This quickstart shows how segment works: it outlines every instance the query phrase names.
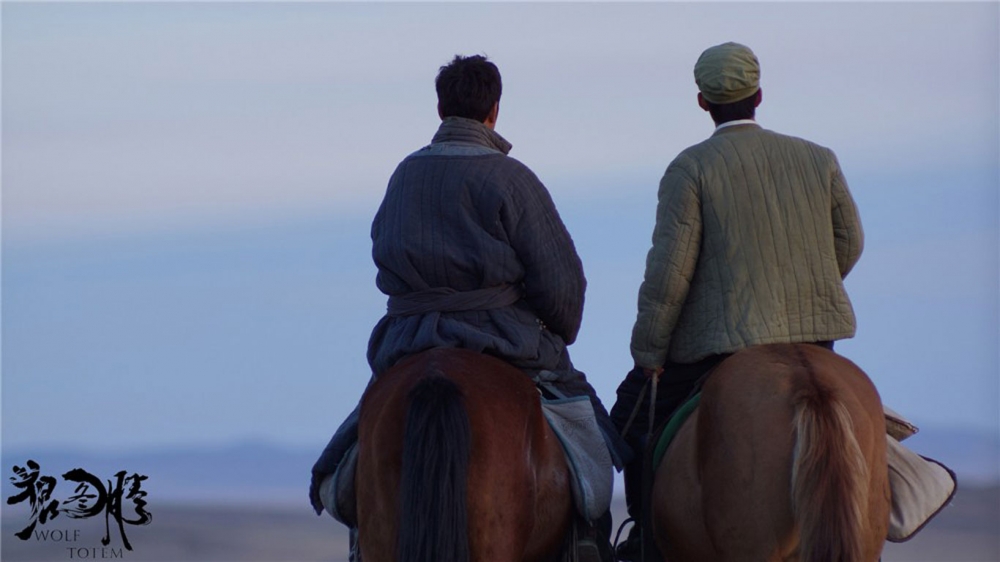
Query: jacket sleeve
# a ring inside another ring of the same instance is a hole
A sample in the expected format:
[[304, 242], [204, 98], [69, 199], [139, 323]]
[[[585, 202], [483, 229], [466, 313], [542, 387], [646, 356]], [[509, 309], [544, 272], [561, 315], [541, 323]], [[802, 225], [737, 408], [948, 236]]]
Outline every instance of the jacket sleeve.
[[702, 230], [700, 202], [697, 185], [691, 175], [674, 161], [660, 181], [656, 219], [651, 248], [647, 256], [645, 273], [638, 297], [638, 312], [631, 339], [631, 352], [637, 366], [647, 368], [662, 367], [668, 356], [671, 336], [685, 302], [698, 261]]
[[523, 288], [525, 301], [551, 332], [560, 336], [567, 345], [574, 342], [581, 326], [586, 282], [581, 262], [571, 237], [559, 215], [548, 191], [537, 177], [523, 165], [519, 165], [519, 172], [513, 176], [508, 199], [500, 216], [509, 240], [524, 268]]
[[832, 221], [836, 256], [841, 276], [845, 278], [859, 259], [863, 250], [864, 237], [860, 219], [856, 205], [848, 189], [846, 181], [835, 156], [831, 154], [833, 159], [832, 182], [831, 193]]

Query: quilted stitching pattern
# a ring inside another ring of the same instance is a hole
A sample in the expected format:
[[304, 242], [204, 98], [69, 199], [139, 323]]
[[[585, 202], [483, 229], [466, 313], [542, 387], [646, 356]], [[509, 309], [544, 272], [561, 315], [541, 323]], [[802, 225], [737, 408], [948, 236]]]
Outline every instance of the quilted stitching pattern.
[[462, 347], [499, 356], [524, 369], [557, 369], [567, 345], [575, 340], [581, 323], [586, 283], [580, 258], [546, 188], [526, 166], [505, 154], [511, 145], [481, 124], [449, 117], [441, 126], [431, 145], [403, 160], [393, 175], [372, 226], [373, 257], [378, 268], [377, 285], [386, 295], [400, 295], [435, 287], [449, 287], [462, 292], [505, 285], [522, 285], [524, 301], [494, 310], [433, 313], [402, 317], [384, 317], [375, 328], [369, 343], [368, 359], [375, 373], [381, 373], [403, 356], [434, 347]]
[[638, 313], [631, 344], [634, 360], [641, 366], [656, 367], [668, 360], [688, 364], [712, 354], [727, 353], [756, 344], [843, 339], [855, 335], [855, 316], [841, 281], [859, 259], [864, 242], [858, 213], [834, 153], [816, 144], [749, 125], [722, 129], [707, 140], [682, 152], [668, 167], [659, 188], [656, 226], [638, 301]]

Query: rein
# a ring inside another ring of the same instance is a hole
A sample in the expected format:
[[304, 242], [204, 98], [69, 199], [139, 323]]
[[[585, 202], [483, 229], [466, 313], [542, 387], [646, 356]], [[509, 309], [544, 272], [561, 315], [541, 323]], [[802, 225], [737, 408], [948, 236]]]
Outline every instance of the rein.
[[657, 372], [652, 375], [651, 380], [651, 385], [652, 389], [650, 399], [647, 436], [647, 446], [651, 442], [655, 428], [655, 417], [658, 381], [661, 374]]
[[635, 404], [625, 424], [619, 434], [625, 438], [641, 407], [644, 398], [649, 387], [652, 386], [652, 392], [650, 398], [647, 437], [647, 443], [651, 439], [655, 429], [655, 415], [658, 380], [661, 373], [657, 373], [648, 378], [641, 389]]
[[625, 438], [640, 409], [649, 385], [649, 379], [647, 379], [641, 389], [635, 405], [632, 410], [626, 423], [620, 433], [621, 437]]

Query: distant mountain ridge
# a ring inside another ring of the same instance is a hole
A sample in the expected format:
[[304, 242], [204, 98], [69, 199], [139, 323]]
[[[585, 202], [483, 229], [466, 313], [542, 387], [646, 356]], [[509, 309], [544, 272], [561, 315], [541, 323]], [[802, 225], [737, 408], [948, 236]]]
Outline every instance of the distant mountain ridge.
[[[291, 447], [262, 442], [245, 442], [214, 447], [208, 446], [174, 447], [156, 450], [116, 453], [75, 451], [67, 449], [3, 449], [1, 458], [4, 476], [2, 488], [4, 499], [19, 492], [11, 482], [13, 465], [23, 466], [29, 458], [40, 464], [40, 474], [54, 476], [59, 481], [53, 498], [61, 498], [72, 492], [69, 484], [61, 481], [61, 475], [72, 468], [82, 468], [106, 481], [122, 470], [147, 476], [143, 486], [152, 505], [159, 501], [189, 504], [247, 504], [299, 506], [308, 510], [307, 493], [311, 468], [324, 444], [317, 444], [316, 448]], [[957, 473], [960, 485], [983, 486], [1000, 484], [1000, 435], [984, 431], [927, 428], [905, 442], [918, 454], [940, 461]]]

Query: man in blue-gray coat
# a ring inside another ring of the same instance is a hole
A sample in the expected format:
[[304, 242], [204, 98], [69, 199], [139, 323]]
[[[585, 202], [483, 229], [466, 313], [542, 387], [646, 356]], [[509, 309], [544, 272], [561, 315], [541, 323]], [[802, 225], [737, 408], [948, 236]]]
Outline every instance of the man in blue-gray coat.
[[408, 156], [397, 166], [372, 226], [373, 257], [378, 268], [377, 285], [389, 298], [387, 315], [376, 326], [369, 344], [368, 358], [374, 373], [382, 373], [404, 356], [434, 347], [460, 347], [498, 356], [525, 370], [569, 368], [566, 346], [574, 341], [580, 328], [586, 283], [580, 259], [545, 187], [525, 165], [507, 155], [512, 145], [495, 132], [501, 86], [497, 68], [482, 57], [456, 58], [437, 78], [441, 124], [430, 145]]
[[[405, 158], [394, 172], [372, 226], [373, 258], [378, 268], [377, 285], [388, 297], [387, 313], [372, 331], [367, 357], [376, 378], [405, 356], [435, 347], [465, 348], [502, 358], [532, 376], [542, 376], [566, 396], [588, 396], [617, 466], [629, 454], [585, 375], [573, 368], [566, 347], [576, 339], [581, 323], [586, 282], [579, 256], [546, 188], [528, 167], [507, 155], [512, 145], [495, 132], [502, 86], [498, 68], [483, 56], [457, 57], [437, 75], [438, 112], [442, 122], [430, 144]], [[318, 512], [322, 509], [316, 490], [323, 477], [333, 472], [347, 448], [356, 440], [356, 411], [334, 437], [313, 469], [312, 501]]]

